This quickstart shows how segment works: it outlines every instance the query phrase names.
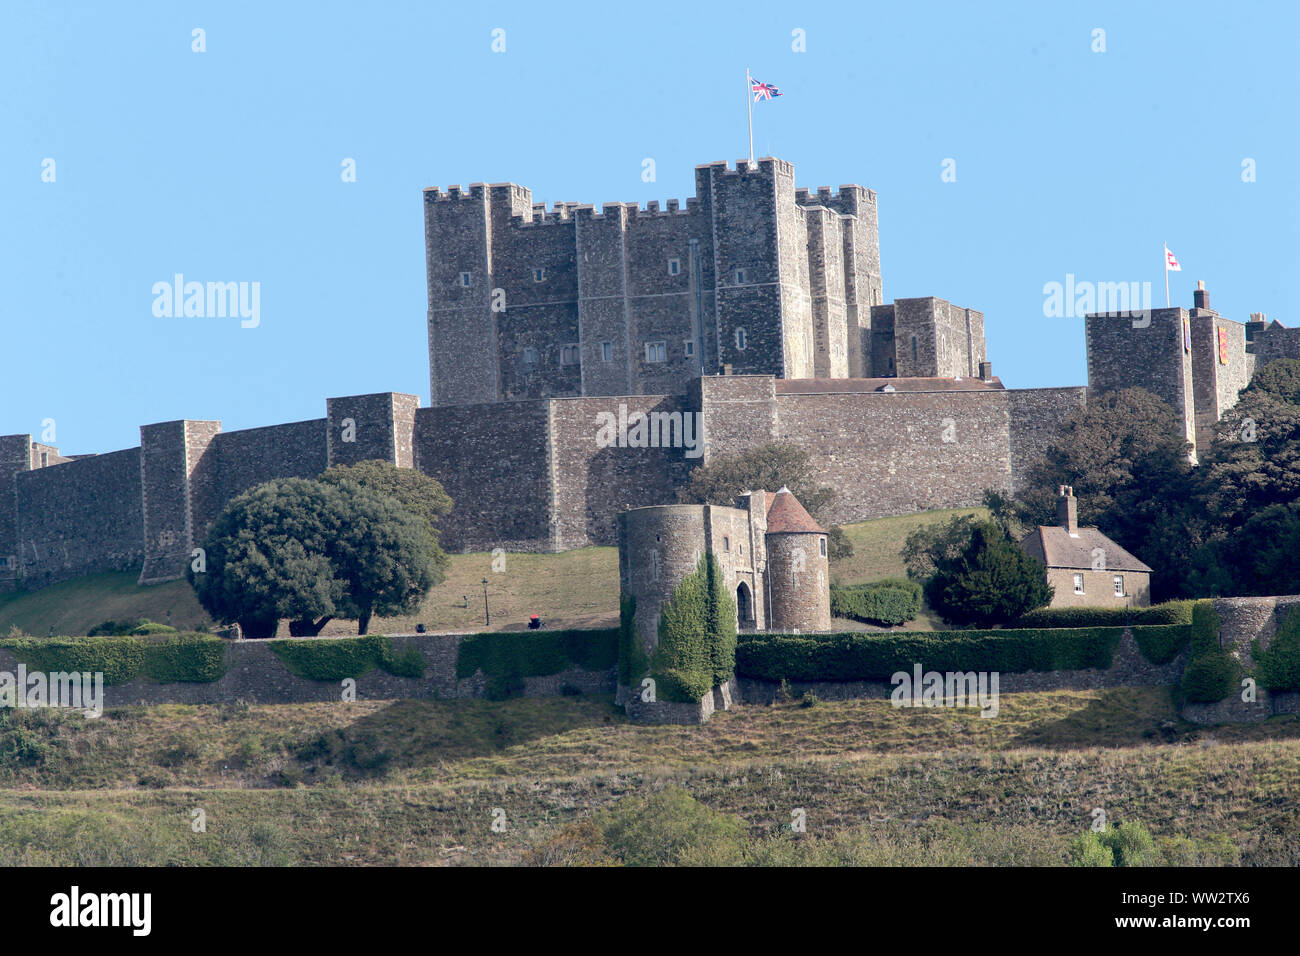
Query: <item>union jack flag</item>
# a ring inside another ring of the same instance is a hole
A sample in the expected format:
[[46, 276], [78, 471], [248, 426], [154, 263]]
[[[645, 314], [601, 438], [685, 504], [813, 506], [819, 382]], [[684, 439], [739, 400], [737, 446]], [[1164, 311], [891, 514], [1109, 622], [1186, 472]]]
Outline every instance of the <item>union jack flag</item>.
[[783, 95], [777, 87], [773, 85], [760, 82], [751, 78], [751, 86], [755, 102]]

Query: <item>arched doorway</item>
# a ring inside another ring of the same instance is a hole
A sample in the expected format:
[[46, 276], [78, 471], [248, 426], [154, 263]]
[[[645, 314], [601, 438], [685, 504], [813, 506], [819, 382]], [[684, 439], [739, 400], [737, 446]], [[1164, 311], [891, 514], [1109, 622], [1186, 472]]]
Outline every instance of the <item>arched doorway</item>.
[[736, 591], [737, 623], [738, 629], [753, 628], [754, 624], [754, 613], [752, 593], [747, 582], [741, 581], [738, 585]]

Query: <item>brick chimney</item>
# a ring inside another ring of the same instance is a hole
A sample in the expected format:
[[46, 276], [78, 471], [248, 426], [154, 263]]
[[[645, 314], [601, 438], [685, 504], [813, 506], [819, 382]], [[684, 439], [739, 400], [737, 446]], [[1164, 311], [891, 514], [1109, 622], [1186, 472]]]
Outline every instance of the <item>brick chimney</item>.
[[1198, 280], [1196, 289], [1194, 292], [1194, 307], [1199, 310], [1210, 311], [1208, 292], [1205, 288], [1204, 281]]
[[1078, 530], [1077, 517], [1077, 500], [1074, 496], [1072, 486], [1060, 485], [1057, 506], [1058, 524], [1062, 527], [1071, 535], [1077, 535]]

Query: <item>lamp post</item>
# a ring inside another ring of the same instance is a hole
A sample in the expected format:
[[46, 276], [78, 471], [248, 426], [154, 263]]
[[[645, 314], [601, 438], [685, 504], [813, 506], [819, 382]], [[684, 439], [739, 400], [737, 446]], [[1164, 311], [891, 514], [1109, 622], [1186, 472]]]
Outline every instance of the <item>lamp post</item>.
[[485, 625], [490, 627], [490, 611], [488, 603], [487, 586], [488, 582], [486, 578], [482, 578], [482, 582], [484, 594], [485, 610]]

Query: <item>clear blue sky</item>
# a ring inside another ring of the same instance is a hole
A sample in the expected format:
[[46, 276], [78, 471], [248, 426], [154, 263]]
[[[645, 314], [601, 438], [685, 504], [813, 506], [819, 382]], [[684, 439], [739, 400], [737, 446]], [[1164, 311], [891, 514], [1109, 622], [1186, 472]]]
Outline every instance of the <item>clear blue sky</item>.
[[[428, 396], [421, 188], [512, 180], [532, 187], [536, 201], [660, 201], [692, 195], [695, 164], [745, 156], [744, 68], [787, 94], [756, 107], [755, 151], [793, 161], [801, 186], [862, 184], [878, 191], [885, 300], [933, 294], [983, 311], [993, 368], [1010, 387], [1085, 384], [1082, 319], [1043, 317], [1043, 284], [1073, 275], [1091, 281], [1148, 281], [1163, 306], [1162, 239], [1184, 264], [1172, 277], [1173, 302], [1189, 306], [1196, 279], [1204, 279], [1219, 312], [1242, 321], [1254, 310], [1300, 325], [1300, 138], [1295, 103], [1300, 24], [1295, 5], [1269, 4], [789, 4], [565, 4], [0, 2], [0, 434], [33, 433], [52, 417], [64, 453], [103, 452], [138, 444], [139, 424], [183, 418], [221, 418], [227, 430], [323, 416], [325, 397], [392, 390]], [[260, 282], [262, 322], [154, 317], [152, 286], [180, 271], [189, 279]], [[341, 182], [343, 159], [356, 159], [357, 182]], [[206, 30], [206, 53], [191, 52], [193, 28]], [[656, 160], [657, 182], [641, 181], [643, 158]], [[956, 183], [940, 181], [944, 159], [956, 160]], [[1257, 182], [1242, 183], [1244, 158], [1255, 160]], [[493, 29], [505, 29], [505, 53], [491, 51]], [[55, 183], [41, 182], [44, 159], [55, 159]], [[792, 30], [805, 30], [806, 52], [792, 51]], [[1105, 29], [1105, 53], [1093, 53], [1093, 29]]]

